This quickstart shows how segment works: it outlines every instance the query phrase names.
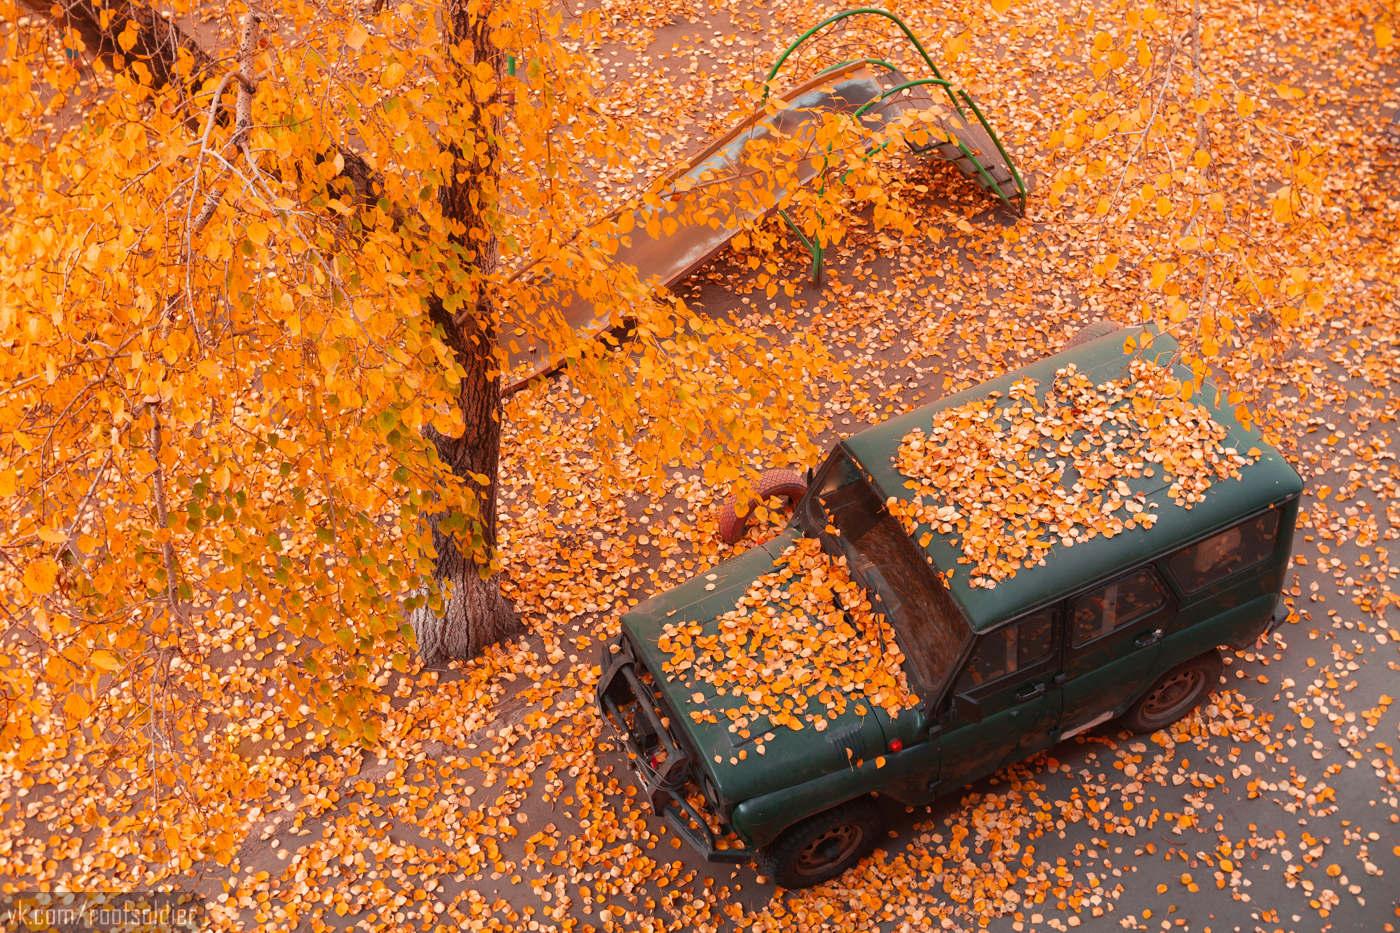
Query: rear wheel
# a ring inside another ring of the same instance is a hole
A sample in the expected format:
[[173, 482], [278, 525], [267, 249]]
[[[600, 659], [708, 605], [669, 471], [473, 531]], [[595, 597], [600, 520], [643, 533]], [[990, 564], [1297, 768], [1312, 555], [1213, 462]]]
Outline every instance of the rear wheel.
[[1122, 328], [1114, 322], [1098, 321], [1086, 325], [1077, 331], [1065, 345], [1063, 349], [1068, 349], [1076, 347], [1116, 332]]
[[806, 490], [806, 482], [801, 474], [791, 469], [770, 469], [761, 474], [755, 486], [755, 496], [742, 516], [737, 512], [738, 502], [737, 496], [731, 496], [725, 499], [721, 512], [719, 526], [720, 537], [725, 543], [733, 545], [743, 537], [748, 521], [756, 505], [766, 502], [773, 496], [785, 497], [794, 505]]
[[787, 888], [804, 888], [829, 880], [856, 863], [874, 848], [882, 827], [878, 809], [871, 797], [863, 797], [842, 804], [808, 818], [787, 829], [773, 842], [758, 850], [758, 864], [761, 872], [778, 885]]
[[1151, 733], [1165, 728], [1187, 716], [1205, 701], [1218, 683], [1224, 664], [1216, 648], [1167, 670], [1132, 706], [1122, 718], [1123, 726], [1133, 733]]

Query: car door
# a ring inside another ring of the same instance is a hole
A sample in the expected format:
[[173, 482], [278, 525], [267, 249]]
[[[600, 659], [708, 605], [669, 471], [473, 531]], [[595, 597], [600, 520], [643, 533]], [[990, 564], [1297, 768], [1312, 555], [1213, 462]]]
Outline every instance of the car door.
[[1050, 609], [1035, 613], [1012, 624], [979, 637], [955, 681], [942, 735], [938, 791], [944, 792], [998, 770], [1004, 762], [1020, 759], [1021, 740], [1037, 728], [1048, 730], [1044, 718], [1047, 708], [1057, 720], [1058, 698], [1052, 682], [1059, 666], [1057, 611]]
[[1071, 601], [1067, 611], [1063, 671], [1059, 674], [1062, 705], [1059, 736], [1061, 740], [1107, 720], [1125, 708], [1157, 666], [1164, 628], [1175, 610], [1174, 598], [1154, 568], [1149, 564]]

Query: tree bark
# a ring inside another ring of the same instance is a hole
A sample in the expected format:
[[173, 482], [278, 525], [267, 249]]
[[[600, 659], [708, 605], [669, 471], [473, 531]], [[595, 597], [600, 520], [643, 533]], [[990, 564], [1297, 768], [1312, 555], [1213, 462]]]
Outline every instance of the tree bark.
[[[471, 474], [485, 475], [490, 483], [480, 490], [480, 512], [476, 529], [493, 554], [497, 538], [497, 488], [502, 409], [499, 370], [494, 357], [496, 330], [489, 295], [476, 298], [473, 311], [459, 322], [445, 306], [442, 295], [433, 294], [428, 309], [465, 372], [459, 387], [459, 403], [465, 428], [457, 438], [444, 435], [429, 427], [426, 432], [443, 460], [457, 476], [469, 482]], [[522, 630], [512, 607], [500, 594], [498, 579], [459, 548], [454, 538], [439, 529], [440, 515], [428, 516], [436, 557], [433, 577], [449, 591], [442, 616], [423, 607], [410, 614], [422, 659], [428, 664], [474, 656], [487, 646]], [[440, 206], [452, 229], [449, 238], [483, 274], [492, 271], [498, 258], [497, 242], [483, 210], [490, 204], [486, 182], [497, 158], [494, 119], [488, 112], [489, 102], [477, 102], [470, 123], [482, 129], [475, 153], [466, 158], [452, 146], [453, 167], [440, 193]], [[477, 65], [486, 63], [499, 80], [504, 56], [491, 40], [485, 9], [471, 10], [469, 0], [450, 0], [445, 19], [451, 42], [465, 49], [457, 69], [464, 86]], [[453, 282], [451, 273], [442, 276], [442, 283]]]
[[[89, 54], [103, 59], [111, 66], [114, 55], [122, 55], [126, 61], [141, 60], [150, 68], [157, 88], [171, 83], [178, 73], [179, 53], [184, 50], [191, 58], [189, 69], [182, 82], [186, 87], [197, 86], [197, 80], [213, 66], [213, 58], [200, 47], [197, 41], [152, 7], [139, 2], [117, 3], [106, 28], [102, 26], [103, 6], [90, 0], [20, 0], [20, 4], [29, 11], [70, 27], [81, 36]], [[116, 40], [126, 29], [129, 22], [138, 26], [135, 44], [129, 52], [123, 52]], [[55, 6], [62, 12], [60, 17], [53, 16]]]

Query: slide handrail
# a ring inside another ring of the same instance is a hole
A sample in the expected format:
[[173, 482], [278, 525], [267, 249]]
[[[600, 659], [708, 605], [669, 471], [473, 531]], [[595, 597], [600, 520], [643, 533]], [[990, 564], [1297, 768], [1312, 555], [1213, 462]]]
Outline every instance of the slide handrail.
[[[766, 101], [769, 91], [769, 84], [796, 48], [823, 28], [850, 17], [861, 15], [876, 15], [893, 21], [917, 50], [934, 76], [941, 81], [952, 105], [962, 116], [966, 117], [953, 93], [951, 84], [946, 80], [921, 42], [908, 26], [897, 16], [889, 11], [877, 8], [862, 7], [832, 15], [808, 30], [791, 43], [774, 64], [765, 78], [765, 86], [762, 100]], [[886, 62], [877, 62], [888, 67]], [[892, 71], [898, 70], [891, 67]]]
[[1001, 141], [971, 96], [964, 90], [960, 89], [959, 92], [972, 110], [981, 125], [996, 146], [1011, 174], [1016, 183], [1020, 198], [1020, 212], [1024, 215], [1027, 199], [1027, 190], [1023, 179], [1014, 162]]
[[[996, 146], [1016, 182], [1020, 198], [1020, 210], [1024, 212], [1027, 196], [1025, 185], [1014, 163], [998, 137], [972, 98], [965, 90], [959, 89], [960, 94], [972, 110], [981, 125]], [[914, 87], [932, 85], [949, 86], [945, 80], [924, 78], [909, 81], [885, 91], [856, 110], [852, 116], [857, 120], [868, 110], [900, 92]], [[967, 147], [963, 141], [955, 137], [951, 140], [977, 168], [988, 189], [996, 192], [1003, 202], [1011, 206], [1010, 200], [1002, 191], [985, 167]]]

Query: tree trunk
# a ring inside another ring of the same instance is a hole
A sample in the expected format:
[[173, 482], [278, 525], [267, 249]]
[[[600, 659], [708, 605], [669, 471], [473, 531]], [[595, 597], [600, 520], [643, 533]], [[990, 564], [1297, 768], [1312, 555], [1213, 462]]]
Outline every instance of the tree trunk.
[[[429, 315], [442, 330], [464, 372], [458, 396], [464, 424], [460, 437], [448, 437], [429, 427], [426, 433], [453, 474], [471, 483], [470, 474], [486, 475], [490, 485], [480, 490], [479, 533], [493, 553], [497, 538], [497, 485], [502, 411], [499, 373], [493, 354], [497, 341], [490, 299], [484, 295], [476, 302], [474, 312], [455, 320], [438, 294], [429, 301]], [[452, 537], [439, 531], [437, 515], [428, 517], [436, 554], [434, 580], [451, 586], [441, 617], [423, 606], [410, 615], [422, 660], [428, 664], [474, 656], [487, 646], [522, 630], [511, 605], [501, 596], [496, 576], [483, 577], [486, 568], [461, 551]], [[489, 101], [479, 104], [471, 122], [481, 128], [489, 149], [465, 160], [453, 146], [453, 168], [439, 195], [444, 218], [453, 226], [449, 238], [464, 249], [483, 274], [493, 269], [499, 254], [489, 220], [481, 213], [489, 204], [486, 181], [497, 156], [493, 118], [485, 111]], [[453, 45], [466, 45], [465, 60], [458, 63], [462, 82], [467, 82], [466, 72], [485, 62], [500, 79], [503, 55], [490, 38], [485, 9], [469, 13], [469, 0], [449, 0], [446, 22]], [[443, 276], [444, 287], [454, 279], [450, 273]]]
[[[176, 76], [180, 50], [191, 56], [191, 72], [183, 76], [185, 86], [192, 89], [215, 62], [201, 47], [196, 40], [150, 6], [135, 0], [106, 8], [91, 0], [20, 0], [20, 4], [30, 12], [55, 20], [56, 25], [70, 27], [81, 36], [89, 54], [103, 59], [111, 66], [114, 56], [121, 55], [128, 64], [135, 59], [145, 62], [150, 69], [157, 87], [171, 83]], [[137, 27], [135, 43], [129, 52], [123, 52], [116, 38], [125, 31], [130, 22]], [[62, 17], [55, 18], [52, 11], [56, 5], [62, 10]], [[111, 17], [103, 27], [104, 12]]]

